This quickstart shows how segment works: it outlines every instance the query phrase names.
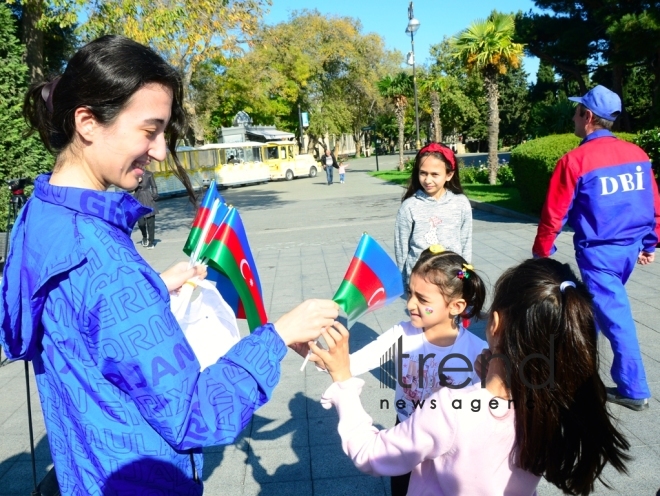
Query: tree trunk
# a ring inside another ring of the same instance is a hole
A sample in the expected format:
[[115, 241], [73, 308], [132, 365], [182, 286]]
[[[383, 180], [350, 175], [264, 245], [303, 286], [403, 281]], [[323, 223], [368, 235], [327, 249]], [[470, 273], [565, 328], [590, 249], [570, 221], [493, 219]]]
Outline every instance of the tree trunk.
[[497, 73], [493, 70], [486, 73], [484, 79], [486, 89], [488, 104], [488, 153], [489, 175], [489, 183], [492, 185], [496, 184], [498, 167], [498, 158], [499, 116], [498, 102], [499, 94], [497, 82]]
[[403, 172], [404, 168], [404, 152], [403, 148], [404, 144], [404, 116], [405, 108], [398, 106], [395, 109], [398, 126], [399, 136], [398, 140], [399, 150], [399, 161], [398, 170]]
[[653, 85], [652, 98], [652, 115], [656, 118], [660, 117], [660, 47], [656, 52], [654, 61], [651, 65], [655, 76]]
[[361, 132], [358, 130], [357, 132], [353, 134], [353, 138], [355, 143], [356, 157], [357, 158], [361, 157], [360, 156], [361, 150]]
[[43, 8], [43, 4], [41, 0], [25, 0], [23, 4], [22, 25], [22, 38], [21, 42], [26, 46], [25, 60], [30, 72], [30, 83], [44, 80], [43, 55], [43, 32], [36, 27], [42, 16]]
[[443, 138], [442, 135], [442, 127], [440, 117], [440, 101], [438, 92], [432, 90], [430, 94], [431, 98], [432, 115], [434, 132], [434, 142], [441, 143]]
[[[624, 67], [620, 64], [615, 64], [613, 68], [613, 86], [612, 90], [620, 96], [622, 104], [622, 111], [618, 121], [618, 129], [625, 132], [631, 132], [631, 127], [629, 115], [625, 108], [623, 91], [624, 89]], [[615, 45], [615, 51], [619, 47]]]

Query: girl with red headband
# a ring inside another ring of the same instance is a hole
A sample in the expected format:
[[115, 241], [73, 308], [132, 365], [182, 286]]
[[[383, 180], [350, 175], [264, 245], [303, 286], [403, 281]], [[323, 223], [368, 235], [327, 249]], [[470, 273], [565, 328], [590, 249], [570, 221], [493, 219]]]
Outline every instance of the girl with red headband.
[[402, 200], [395, 224], [395, 255], [397, 264], [402, 273], [405, 288], [407, 287], [411, 272], [421, 253], [432, 245], [439, 244], [448, 250], [457, 253], [470, 263], [472, 252], [472, 217], [471, 206], [461, 187], [456, 158], [452, 150], [442, 144], [431, 143], [419, 151], [416, 157], [409, 184]]

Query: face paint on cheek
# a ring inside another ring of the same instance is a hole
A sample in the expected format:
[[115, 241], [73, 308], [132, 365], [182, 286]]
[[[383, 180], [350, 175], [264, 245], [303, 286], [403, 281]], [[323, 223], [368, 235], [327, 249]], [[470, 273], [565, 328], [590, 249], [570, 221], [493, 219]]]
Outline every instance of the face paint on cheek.
[[425, 310], [424, 309], [426, 315], [431, 315], [433, 313], [433, 309], [430, 307], [426, 307]]

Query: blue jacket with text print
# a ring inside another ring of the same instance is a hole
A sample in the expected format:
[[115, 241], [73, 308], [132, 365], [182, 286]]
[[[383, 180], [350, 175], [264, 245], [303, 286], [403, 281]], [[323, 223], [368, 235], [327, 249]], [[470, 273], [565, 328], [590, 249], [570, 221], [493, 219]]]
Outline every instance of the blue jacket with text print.
[[288, 349], [269, 323], [234, 345], [220, 361], [201, 372], [197, 359], [170, 310], [169, 294], [161, 277], [139, 256], [130, 237], [135, 221], [149, 211], [126, 193], [113, 193], [49, 185], [49, 174], [36, 179], [34, 194], [21, 211], [12, 233], [11, 246], [2, 281], [0, 307], [0, 341], [9, 359], [32, 359], [54, 463], [62, 495], [202, 495], [202, 486], [196, 471], [201, 475], [202, 461], [201, 446], [232, 443], [249, 421], [255, 409], [268, 401], [280, 375], [280, 362]]

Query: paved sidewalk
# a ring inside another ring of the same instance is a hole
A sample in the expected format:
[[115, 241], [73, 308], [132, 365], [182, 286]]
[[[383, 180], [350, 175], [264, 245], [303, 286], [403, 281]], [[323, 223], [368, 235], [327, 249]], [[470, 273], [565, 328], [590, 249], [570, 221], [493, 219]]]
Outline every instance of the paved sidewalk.
[[[240, 209], [260, 273], [270, 320], [275, 320], [306, 297], [330, 298], [339, 285], [362, 232], [367, 231], [393, 255], [393, 231], [395, 215], [400, 204], [401, 188], [368, 176], [365, 172], [376, 168], [374, 158], [350, 161], [345, 184], [326, 185], [322, 176], [222, 191], [227, 201]], [[282, 378], [271, 402], [258, 411], [235, 445], [207, 448], [203, 476], [207, 495], [317, 495], [324, 496], [389, 494], [389, 479], [366, 476], [357, 471], [341, 449], [335, 412], [321, 409], [318, 399], [331, 380], [310, 365], [303, 373], [299, 371], [301, 359], [291, 351], [283, 362]], [[613, 405], [612, 412], [631, 443], [633, 460], [629, 465], [629, 477], [606, 468], [603, 476], [613, 490], [597, 485], [596, 495], [655, 495], [660, 487], [660, 323], [660, 292], [658, 285], [660, 262], [636, 269], [628, 285], [648, 375], [654, 396], [650, 409], [639, 414]], [[27, 495], [32, 490], [25, 397], [25, 382], [22, 362], [0, 366], [2, 401], [0, 408], [0, 496]], [[529, 257], [536, 225], [474, 210], [474, 266], [491, 286], [503, 270]], [[159, 271], [186, 257], [181, 252], [194, 212], [182, 197], [161, 202], [156, 222], [157, 249], [141, 253]], [[405, 317], [403, 299], [364, 318], [352, 328], [352, 347], [359, 348]], [[377, 372], [367, 376], [362, 401], [379, 426], [386, 429], [394, 424], [394, 410], [380, 407], [384, 399], [392, 403], [393, 391], [380, 388]], [[38, 397], [32, 380], [38, 478], [43, 477], [51, 463]], [[557, 259], [574, 264], [570, 233], [561, 234]], [[611, 352], [606, 340], [601, 347], [605, 384], [612, 385], [608, 374]], [[543, 481], [538, 492], [541, 496], [557, 495], [561, 492]], [[380, 168], [391, 168], [396, 161], [381, 157]], [[483, 334], [483, 323], [470, 329]], [[136, 242], [141, 238], [137, 230], [133, 237]], [[243, 334], [248, 329], [241, 323]]]

